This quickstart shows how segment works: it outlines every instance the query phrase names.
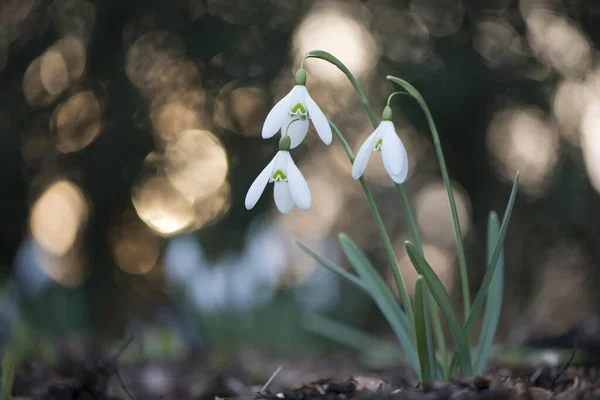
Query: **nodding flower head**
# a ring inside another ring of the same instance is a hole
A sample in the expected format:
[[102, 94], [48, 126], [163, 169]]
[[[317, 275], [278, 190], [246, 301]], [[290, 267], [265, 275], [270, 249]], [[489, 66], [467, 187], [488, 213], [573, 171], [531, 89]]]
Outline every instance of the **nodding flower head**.
[[383, 116], [383, 120], [371, 135], [365, 141], [358, 151], [352, 167], [352, 175], [354, 179], [359, 179], [363, 174], [367, 166], [373, 152], [381, 152], [383, 163], [386, 170], [393, 181], [397, 183], [402, 183], [406, 180], [408, 173], [408, 159], [406, 150], [401, 140], [397, 134], [391, 118], [391, 110], [389, 106], [384, 109]]
[[262, 129], [262, 137], [266, 139], [273, 137], [279, 130], [283, 136], [289, 136], [291, 140], [291, 148], [297, 147], [304, 139], [308, 131], [309, 121], [312, 121], [316, 131], [323, 142], [328, 146], [332, 141], [332, 131], [330, 126], [326, 117], [320, 108], [311, 97], [306, 88], [306, 72], [302, 68], [296, 73], [295, 85], [292, 90], [273, 107], [267, 116]]
[[[274, 183], [274, 197], [275, 203], [279, 211], [284, 214], [288, 213], [293, 209], [294, 205], [303, 210], [309, 210], [311, 207], [311, 194], [306, 181], [300, 171], [295, 164], [289, 152], [285, 148], [283, 137], [280, 143], [280, 150], [269, 164], [265, 167], [252, 184], [247, 193], [245, 200], [246, 209], [250, 210], [254, 207], [264, 191], [268, 183]], [[286, 142], [289, 148], [289, 138]]]

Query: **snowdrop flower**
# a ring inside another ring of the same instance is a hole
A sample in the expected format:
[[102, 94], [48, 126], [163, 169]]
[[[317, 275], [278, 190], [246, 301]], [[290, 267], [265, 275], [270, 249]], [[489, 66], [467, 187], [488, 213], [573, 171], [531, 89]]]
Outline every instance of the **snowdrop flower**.
[[309, 210], [311, 207], [311, 194], [306, 181], [300, 171], [295, 164], [289, 152], [291, 141], [290, 136], [283, 136], [280, 140], [278, 152], [270, 163], [265, 167], [252, 184], [249, 189], [245, 199], [245, 207], [249, 210], [253, 208], [263, 193], [268, 183], [274, 183], [274, 198], [276, 206], [281, 213], [286, 214], [290, 212], [295, 204], [302, 210]]
[[390, 107], [386, 106], [382, 115], [382, 121], [372, 134], [367, 138], [359, 150], [352, 167], [352, 176], [355, 180], [361, 178], [373, 152], [381, 151], [384, 166], [393, 181], [400, 184], [404, 182], [408, 174], [408, 160], [406, 150], [401, 140], [398, 136], [392, 121], [392, 112]]
[[262, 129], [262, 138], [267, 139], [273, 137], [280, 129], [282, 136], [289, 136], [291, 140], [290, 148], [296, 148], [304, 139], [308, 131], [309, 123], [308, 121], [311, 120], [319, 136], [324, 143], [328, 146], [332, 141], [332, 130], [325, 115], [309, 94], [305, 86], [306, 80], [306, 74], [304, 69], [299, 69], [295, 78], [295, 85], [293, 89], [273, 107], [267, 116]]

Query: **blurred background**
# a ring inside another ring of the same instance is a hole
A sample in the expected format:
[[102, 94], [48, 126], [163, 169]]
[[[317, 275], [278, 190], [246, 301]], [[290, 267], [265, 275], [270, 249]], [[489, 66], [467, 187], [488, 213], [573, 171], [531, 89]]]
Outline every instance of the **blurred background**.
[[[140, 331], [169, 344], [177, 354], [189, 348], [209, 348], [226, 359], [231, 352], [250, 351], [288, 359], [341, 348], [306, 329], [302, 314], [321, 314], [385, 338], [392, 334], [372, 301], [303, 255], [292, 239], [299, 239], [337, 263], [348, 266], [335, 237], [342, 230], [360, 244], [392, 285], [391, 274], [359, 184], [350, 177], [350, 165], [337, 139], [326, 148], [312, 130], [293, 155], [313, 194], [313, 210], [280, 215], [274, 207], [271, 186], [251, 212], [243, 204], [248, 187], [277, 151], [277, 141], [260, 138], [262, 123], [271, 106], [290, 90], [302, 55], [313, 48], [330, 51], [355, 73], [378, 115], [393, 87], [384, 77], [392, 73], [414, 84], [428, 102], [440, 132], [465, 236], [473, 294], [485, 269], [485, 233], [488, 211], [503, 213], [515, 171], [521, 170], [521, 187], [506, 242], [506, 287], [499, 342], [520, 343], [527, 338], [564, 333], [599, 312], [600, 186], [600, 7], [595, 1], [575, 0], [381, 0], [359, 1], [265, 0], [4, 0], [0, 2], [0, 263], [3, 327], [18, 325], [39, 343], [80, 336], [100, 343], [117, 343]], [[459, 306], [461, 297], [453, 228], [427, 124], [420, 109], [406, 98], [394, 98], [394, 122], [409, 154], [410, 172], [406, 187], [422, 233], [426, 255]], [[306, 62], [309, 93], [338, 126], [356, 151], [373, 128], [345, 76], [323, 61], [312, 59]], [[393, 239], [407, 285], [412, 289], [416, 276], [401, 244], [409, 237], [395, 190], [377, 156], [365, 173]], [[140, 338], [132, 346], [145, 346]]]

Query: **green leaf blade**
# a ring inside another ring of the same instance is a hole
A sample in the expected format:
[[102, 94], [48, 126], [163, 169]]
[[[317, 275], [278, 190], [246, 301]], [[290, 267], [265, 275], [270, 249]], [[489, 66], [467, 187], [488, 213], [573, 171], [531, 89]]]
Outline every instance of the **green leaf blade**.
[[371, 296], [376, 303], [395, 333], [403, 349], [410, 364], [419, 379], [421, 378], [420, 365], [416, 348], [414, 341], [414, 334], [411, 330], [412, 325], [408, 319], [405, 312], [401, 309], [397, 300], [385, 283], [377, 271], [359, 247], [345, 234], [340, 234], [339, 237], [340, 244], [350, 263], [357, 273], [362, 281], [368, 289]]
[[393, 346], [366, 333], [353, 326], [342, 323], [322, 315], [311, 313], [306, 313], [302, 319], [302, 324], [304, 328], [314, 333], [346, 346], [354, 349], [363, 354], [366, 359], [378, 359], [383, 362], [388, 363], [393, 361], [397, 364], [403, 355], [398, 347]]
[[[518, 189], [520, 175], [517, 171], [513, 184], [498, 236], [498, 240], [487, 268], [479, 290], [475, 299], [470, 313], [464, 325], [463, 329], [466, 335], [470, 335], [487, 294], [492, 278], [494, 274], [504, 241], [514, 206]], [[453, 372], [459, 363], [455, 355], [452, 359], [450, 369]]]
[[322, 266], [339, 276], [357, 288], [368, 293], [369, 293], [368, 289], [360, 279], [354, 275], [346, 271], [346, 270], [320, 255], [316, 252], [301, 242], [296, 240], [297, 245], [306, 253], [310, 256]]
[[432, 297], [431, 293], [428, 293], [428, 301], [433, 330], [435, 338], [437, 354], [439, 352], [440, 362], [440, 373], [439, 380], [450, 380], [449, 369], [449, 359], [448, 357], [446, 343], [440, 317], [439, 309], [435, 301]]
[[465, 333], [469, 335], [476, 321], [479, 312], [480, 312], [496, 268], [497, 263], [503, 248], [504, 241], [514, 206], [518, 189], [520, 175], [517, 171], [513, 184], [508, 202], [500, 229], [498, 239], [481, 285], [473, 304], [471, 311], [466, 321], [464, 329]]
[[431, 348], [432, 344], [430, 332], [427, 322], [428, 317], [426, 304], [427, 298], [427, 293], [424, 287], [423, 277], [419, 276], [416, 281], [415, 285], [414, 298], [415, 332], [418, 353], [422, 374], [422, 381], [426, 384], [431, 383], [435, 374], [435, 361], [432, 362], [432, 355], [436, 352]]
[[421, 255], [413, 244], [409, 242], [405, 242], [406, 250], [412, 263], [419, 274], [423, 276], [429, 290], [447, 320], [450, 331], [455, 344], [455, 348], [462, 374], [467, 377], [472, 375], [472, 368], [469, 345], [458, 318], [454, 310], [450, 299], [442, 283], [424, 257]]
[[[493, 344], [501, 313], [503, 296], [504, 274], [504, 252], [502, 248], [499, 257], [495, 266], [496, 269], [492, 278], [487, 296], [482, 327], [478, 345], [474, 365], [474, 373], [481, 374], [484, 372]], [[489, 215], [487, 237], [487, 252], [488, 262], [492, 261], [493, 254], [500, 235], [500, 225], [498, 217], [496, 213], [492, 211]]]

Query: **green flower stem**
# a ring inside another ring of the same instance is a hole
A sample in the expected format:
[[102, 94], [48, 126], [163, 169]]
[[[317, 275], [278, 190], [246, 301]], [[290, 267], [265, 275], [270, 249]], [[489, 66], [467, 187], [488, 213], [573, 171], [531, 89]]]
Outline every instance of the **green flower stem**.
[[[315, 50], [307, 53], [301, 63], [302, 67], [304, 59], [311, 58], [317, 58], [328, 62], [334, 65], [344, 73], [349, 80], [355, 91], [360, 101], [368, 115], [374, 129], [379, 125], [378, 121], [375, 114], [372, 109], [366, 96], [360, 85], [349, 69], [338, 59], [329, 53], [321, 50]], [[402, 184], [396, 184], [396, 186], [409, 227], [413, 240], [418, 249], [422, 251], [421, 241], [419, 236], [417, 227], [412, 210], [408, 201], [408, 197]], [[390, 95], [388, 99], [388, 105], [395, 94], [411, 94], [403, 92], [395, 92]], [[353, 163], [353, 155], [351, 160]]]
[[[382, 239], [386, 253], [392, 266], [392, 270], [405, 311], [410, 322], [413, 334], [414, 336], [414, 315], [412, 306], [404, 281], [400, 272], [398, 262], [390, 239], [388, 235], [382, 219], [371, 192], [363, 176], [359, 180], [366, 197], [376, 225]], [[341, 143], [349, 158], [352, 163], [354, 162], [354, 155], [349, 145], [335, 124], [329, 119], [329, 123], [336, 136]]]
[[411, 97], [412, 97], [410, 94], [404, 91], [399, 91], [391, 93], [388, 97], [387, 102], [388, 103], [386, 103], [389, 108], [392, 99], [397, 95], [407, 95]]
[[358, 97], [367, 113], [374, 128], [378, 127], [378, 121], [368, 101], [364, 92], [356, 79], [351, 72], [341, 61], [331, 54], [325, 51], [319, 50], [315, 50], [307, 52], [301, 63], [302, 66], [304, 59], [311, 58], [317, 58], [329, 62], [335, 66], [346, 75], [353, 87]]
[[399, 78], [392, 76], [387, 76], [387, 79], [399, 85], [411, 95], [417, 102], [423, 111], [425, 115], [430, 128], [443, 180], [450, 205], [455, 234], [462, 288], [463, 301], [465, 320], [470, 313], [471, 305], [468, 276], [464, 246], [456, 205], [448, 173], [442, 149], [438, 131], [432, 116], [428, 107], [424, 100], [417, 90], [409, 83]]
[[404, 189], [402, 184], [395, 184], [397, 191], [401, 201], [401, 204], [409, 226], [409, 230], [417, 248], [422, 255], [423, 253], [422, 244], [416, 221], [413, 213], [406, 193]]

